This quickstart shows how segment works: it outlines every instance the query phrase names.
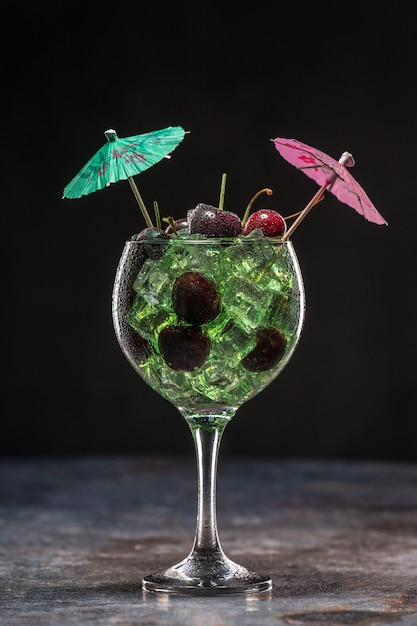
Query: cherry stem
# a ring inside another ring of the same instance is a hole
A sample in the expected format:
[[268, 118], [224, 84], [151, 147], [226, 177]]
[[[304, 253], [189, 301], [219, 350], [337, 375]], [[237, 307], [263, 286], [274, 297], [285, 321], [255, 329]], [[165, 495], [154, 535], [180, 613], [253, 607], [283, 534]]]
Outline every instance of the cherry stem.
[[156, 228], [159, 230], [161, 230], [161, 220], [159, 208], [157, 200], [153, 202], [155, 216], [156, 222]]
[[[282, 218], [286, 221], [295, 217], [299, 216], [302, 212], [302, 210]], [[316, 205], [324, 199], [324, 194], [322, 194], [316, 201], [313, 206]]]
[[174, 234], [174, 235], [178, 236], [178, 232], [174, 218], [172, 216], [168, 216], [164, 221], [167, 221], [171, 227]]
[[223, 172], [222, 177], [220, 193], [219, 201], [219, 205], [218, 209], [223, 210], [224, 203], [225, 191], [226, 182], [227, 174]]
[[252, 207], [255, 201], [262, 193], [266, 193], [268, 195], [272, 195], [273, 191], [269, 188], [263, 188], [254, 195], [251, 199], [246, 209], [241, 223], [242, 227], [245, 225]]

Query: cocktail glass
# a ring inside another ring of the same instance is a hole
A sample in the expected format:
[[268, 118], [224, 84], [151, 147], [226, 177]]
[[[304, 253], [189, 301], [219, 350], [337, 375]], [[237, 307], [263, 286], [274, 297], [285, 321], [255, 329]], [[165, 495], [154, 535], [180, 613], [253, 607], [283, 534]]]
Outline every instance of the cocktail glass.
[[298, 262], [291, 242], [264, 237], [206, 238], [199, 236], [182, 236], [180, 232], [170, 238], [126, 242], [118, 267], [114, 286], [112, 310], [117, 339], [127, 359], [148, 385], [172, 403], [188, 423], [195, 444], [198, 475], [198, 504], [196, 533], [190, 554], [181, 562], [164, 571], [146, 576], [141, 583], [147, 591], [195, 595], [211, 595], [261, 592], [271, 589], [271, 576], [253, 572], [227, 558], [220, 544], [216, 516], [216, 481], [219, 446], [225, 428], [241, 405], [259, 393], [276, 378], [288, 362], [299, 340], [304, 316], [304, 289]]

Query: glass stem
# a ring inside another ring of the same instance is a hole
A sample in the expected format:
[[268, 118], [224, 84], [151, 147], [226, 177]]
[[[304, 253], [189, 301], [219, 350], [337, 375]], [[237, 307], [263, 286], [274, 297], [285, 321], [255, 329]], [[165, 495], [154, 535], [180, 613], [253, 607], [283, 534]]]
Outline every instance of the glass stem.
[[218, 457], [221, 439], [225, 428], [230, 418], [215, 418], [210, 417], [186, 418], [191, 430], [195, 446], [197, 460], [198, 480], [198, 505], [196, 533], [192, 553], [199, 552], [222, 552], [218, 536], [216, 508], [216, 486]]

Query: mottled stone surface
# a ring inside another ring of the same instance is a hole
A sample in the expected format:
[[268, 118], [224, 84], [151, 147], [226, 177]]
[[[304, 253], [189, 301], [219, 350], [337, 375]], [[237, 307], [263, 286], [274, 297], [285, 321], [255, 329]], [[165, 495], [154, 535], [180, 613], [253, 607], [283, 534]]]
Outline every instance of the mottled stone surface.
[[417, 625], [417, 465], [385, 463], [252, 460], [221, 458], [218, 483], [218, 522], [221, 541], [227, 556], [254, 570], [272, 574], [274, 590], [257, 596], [233, 596], [217, 598], [182, 598], [141, 592], [141, 577], [180, 561], [189, 552], [194, 534], [196, 510], [196, 472], [194, 458], [97, 458], [10, 460], [0, 461], [0, 624], [21, 626], [100, 625], [111, 626], [254, 626], [308, 625], [325, 626]]

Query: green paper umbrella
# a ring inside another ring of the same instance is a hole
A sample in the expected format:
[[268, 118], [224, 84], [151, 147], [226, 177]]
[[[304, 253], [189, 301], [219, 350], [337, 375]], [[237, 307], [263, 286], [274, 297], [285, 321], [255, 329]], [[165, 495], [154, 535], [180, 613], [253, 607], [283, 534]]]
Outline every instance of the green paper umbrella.
[[63, 198], [78, 198], [104, 188], [112, 183], [127, 179], [149, 227], [153, 225], [151, 220], [132, 176], [140, 173], [160, 161], [165, 157], [169, 158], [169, 153], [173, 151], [184, 138], [185, 132], [183, 128], [178, 126], [170, 127], [140, 135], [123, 138], [119, 138], [113, 128], [105, 131], [108, 143], [101, 147], [64, 189]]

